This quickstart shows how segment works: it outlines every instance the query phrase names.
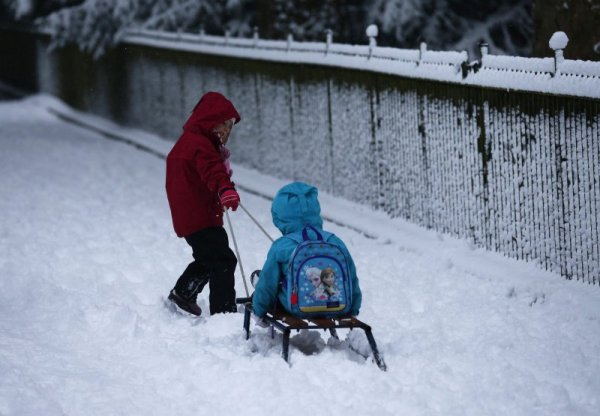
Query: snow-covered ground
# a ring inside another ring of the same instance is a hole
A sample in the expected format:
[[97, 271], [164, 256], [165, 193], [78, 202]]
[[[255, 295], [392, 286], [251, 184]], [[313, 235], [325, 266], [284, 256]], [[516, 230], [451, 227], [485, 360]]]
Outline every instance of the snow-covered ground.
[[[48, 109], [57, 103], [43, 97], [0, 103], [0, 415], [266, 415], [324, 414], [329, 415], [600, 415], [600, 290], [497, 255], [326, 195], [321, 195], [326, 227], [345, 240], [356, 261], [363, 292], [362, 319], [373, 326], [374, 334], [389, 370], [382, 373], [366, 354], [369, 350], [362, 331], [340, 332], [342, 342], [334, 342], [322, 330], [293, 334], [290, 367], [280, 357], [280, 336], [271, 339], [266, 329], [254, 328], [250, 341], [244, 339], [241, 313], [193, 318], [170, 313], [162, 304], [166, 295], [191, 258], [189, 246], [173, 234], [164, 188], [164, 161], [150, 153], [60, 120]], [[275, 236], [268, 199], [283, 182], [234, 165], [234, 178], [240, 186], [243, 205]], [[231, 216], [246, 273], [261, 266], [270, 242], [240, 209]], [[171, 143], [104, 123], [104, 127], [134, 141], [144, 139], [163, 155]], [[236, 291], [243, 297], [244, 287], [239, 272]], [[207, 293], [202, 293], [199, 305], [208, 310]]]

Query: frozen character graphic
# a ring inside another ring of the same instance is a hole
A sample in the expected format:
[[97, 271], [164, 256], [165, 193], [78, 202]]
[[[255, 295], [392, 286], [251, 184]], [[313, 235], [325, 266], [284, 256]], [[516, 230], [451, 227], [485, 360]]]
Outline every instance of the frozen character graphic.
[[327, 296], [324, 291], [324, 287], [321, 280], [321, 273], [322, 273], [320, 269], [315, 267], [310, 267], [306, 269], [306, 275], [308, 279], [314, 288], [310, 294], [311, 299], [319, 301], [326, 300]]
[[331, 268], [324, 268], [320, 274], [320, 279], [323, 289], [324, 293], [327, 297], [327, 299], [331, 301], [336, 300], [339, 293], [339, 291], [335, 283], [336, 277], [334, 270]]

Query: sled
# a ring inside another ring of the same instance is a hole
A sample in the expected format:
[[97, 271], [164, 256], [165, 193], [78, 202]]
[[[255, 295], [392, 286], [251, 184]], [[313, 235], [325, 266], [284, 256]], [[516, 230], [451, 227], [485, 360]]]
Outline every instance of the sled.
[[[271, 326], [272, 330], [276, 329], [283, 334], [282, 349], [282, 356], [285, 361], [289, 363], [289, 343], [291, 331], [294, 330], [299, 331], [303, 329], [319, 329], [328, 330], [334, 339], [339, 339], [337, 334], [336, 329], [351, 329], [358, 328], [364, 331], [372, 351], [374, 361], [382, 371], [386, 371], [387, 368], [382, 356], [379, 352], [370, 326], [363, 322], [353, 317], [347, 316], [343, 316], [335, 318], [300, 318], [292, 315], [282, 309], [269, 311], [263, 319]], [[246, 333], [246, 339], [248, 340], [250, 336], [250, 323], [253, 310], [252, 305], [251, 298], [240, 298], [235, 301], [244, 306], [244, 329]]]

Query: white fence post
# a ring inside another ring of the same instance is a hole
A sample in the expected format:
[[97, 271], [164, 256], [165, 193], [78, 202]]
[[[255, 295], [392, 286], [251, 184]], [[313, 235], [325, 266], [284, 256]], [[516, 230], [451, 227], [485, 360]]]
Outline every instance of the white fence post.
[[560, 65], [564, 60], [564, 55], [563, 51], [566, 47], [569, 40], [567, 36], [564, 32], [558, 31], [553, 34], [549, 41], [549, 47], [555, 51], [554, 60], [554, 70], [553, 77], [559, 74], [560, 70]]
[[489, 46], [487, 42], [483, 41], [481, 41], [479, 45], [481, 58], [482, 58], [487, 55], [488, 55], [489, 51]]
[[427, 46], [426, 42], [422, 42], [420, 43], [419, 52], [419, 57], [417, 65], [420, 66], [424, 58], [424, 56], [427, 50]]
[[258, 27], [256, 26], [254, 26], [253, 31], [253, 47], [257, 47], [258, 42], [259, 38], [259, 34]]
[[290, 51], [292, 47], [293, 39], [293, 33], [292, 35], [291, 33], [287, 35], [287, 52], [291, 52]]
[[325, 55], [327, 56], [332, 43], [333, 36], [333, 32], [331, 29], [327, 29], [325, 30], [326, 36], [326, 42]]
[[377, 25], [373, 24], [370, 24], [366, 29], [366, 34], [369, 39], [369, 53], [368, 58], [369, 60], [372, 56], [374, 50], [377, 45], [377, 41], [376, 38], [378, 35], [378, 29]]

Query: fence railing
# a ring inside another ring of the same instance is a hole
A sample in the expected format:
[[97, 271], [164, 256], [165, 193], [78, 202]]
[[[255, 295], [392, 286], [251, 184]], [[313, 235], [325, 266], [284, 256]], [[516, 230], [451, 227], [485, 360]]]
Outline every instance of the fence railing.
[[600, 99], [600, 62], [569, 60], [563, 59], [563, 51], [567, 44], [567, 39], [561, 44], [550, 44], [555, 48], [553, 58], [528, 58], [511, 56], [491, 55], [486, 44], [480, 44], [480, 57], [471, 60], [466, 51], [429, 51], [425, 42], [421, 43], [419, 49], [405, 49], [377, 46], [374, 36], [370, 36], [369, 45], [351, 45], [334, 43], [328, 34], [325, 42], [296, 42], [290, 37], [285, 41], [259, 39], [257, 35], [252, 38], [237, 38], [226, 36], [146, 30], [128, 31], [122, 40], [127, 43], [243, 58], [295, 63], [304, 63], [364, 70], [408, 77], [503, 89], [548, 93]]

